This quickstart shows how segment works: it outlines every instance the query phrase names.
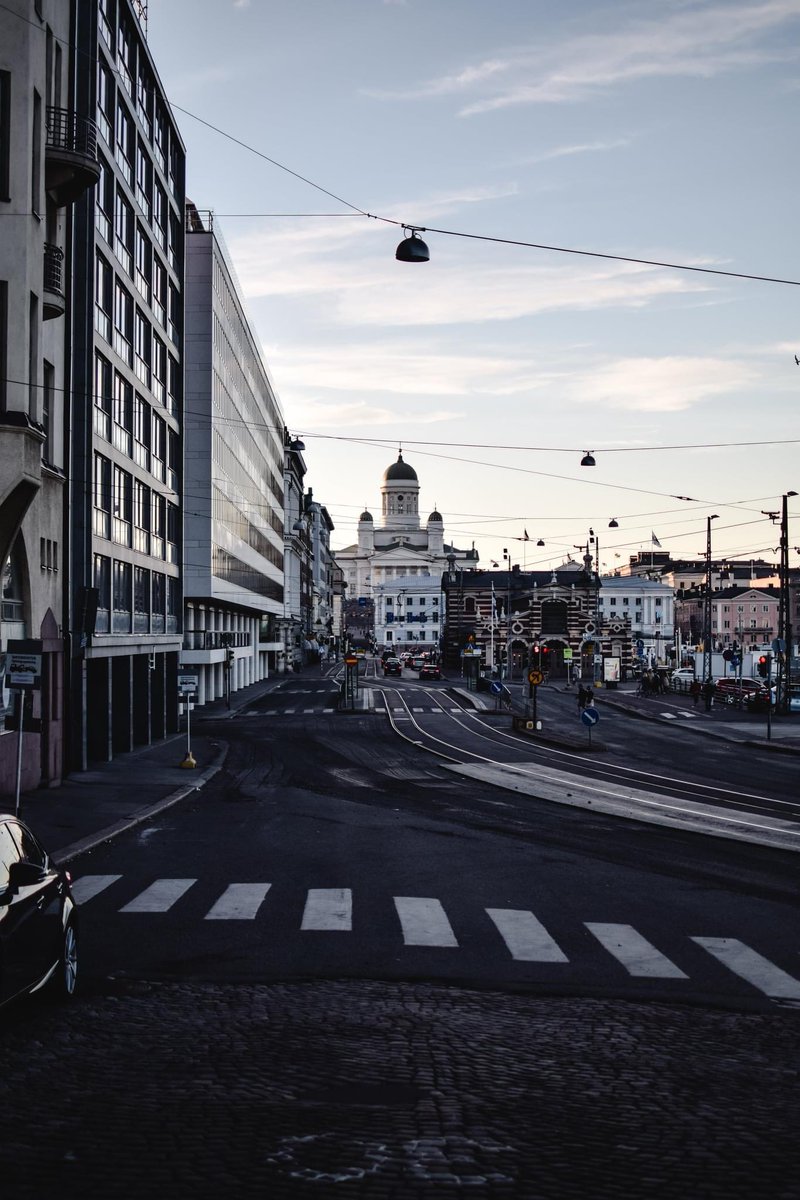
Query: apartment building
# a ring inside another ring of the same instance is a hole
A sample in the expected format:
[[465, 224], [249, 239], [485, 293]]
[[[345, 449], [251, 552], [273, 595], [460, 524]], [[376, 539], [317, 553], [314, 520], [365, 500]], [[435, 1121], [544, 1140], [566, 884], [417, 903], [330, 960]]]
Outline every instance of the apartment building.
[[213, 215], [186, 204], [185, 473], [184, 607], [185, 617], [182, 668], [198, 675], [197, 703], [201, 705], [266, 678], [277, 669], [283, 645], [281, 628], [284, 612], [284, 424], [279, 403], [247, 316], [235, 272]]
[[99, 177], [95, 190], [77, 201], [74, 216], [72, 265], [70, 525], [71, 529], [69, 623], [72, 641], [71, 676], [72, 767], [78, 768], [91, 760], [105, 760], [178, 729], [176, 680], [182, 641], [181, 554], [182, 385], [185, 149], [146, 41], [142, 6], [133, 0], [83, 0], [75, 6], [74, 108], [97, 121]]
[[[75, 204], [97, 181], [96, 132], [90, 107], [76, 104], [70, 90], [70, 5], [60, 0], [8, 0], [0, 12], [0, 417], [0, 573], [3, 579], [0, 612], [0, 682], [4, 683], [2, 653], [15, 643], [26, 642], [30, 652], [41, 655], [41, 677], [26, 702], [21, 782], [22, 789], [60, 782], [65, 764], [65, 683], [69, 666], [64, 612], [66, 484], [68, 465], [65, 437], [68, 384], [69, 258], [71, 220]], [[0, 698], [0, 794], [15, 791], [19, 692], [3, 686]]]

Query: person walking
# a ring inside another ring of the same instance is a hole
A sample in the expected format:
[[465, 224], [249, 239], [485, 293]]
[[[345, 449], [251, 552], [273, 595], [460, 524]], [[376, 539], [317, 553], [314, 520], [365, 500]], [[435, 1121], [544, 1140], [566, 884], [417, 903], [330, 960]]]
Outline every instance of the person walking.
[[712, 707], [715, 691], [715, 686], [712, 680], [709, 678], [703, 686], [702, 690], [706, 711], [710, 711]]
[[579, 712], [583, 710], [587, 704], [588, 696], [587, 688], [586, 690], [581, 683], [577, 695], [577, 706]]
[[689, 689], [690, 695], [692, 696], [694, 708], [697, 708], [700, 697], [702, 691], [702, 687], [699, 680], [695, 679], [691, 684]]

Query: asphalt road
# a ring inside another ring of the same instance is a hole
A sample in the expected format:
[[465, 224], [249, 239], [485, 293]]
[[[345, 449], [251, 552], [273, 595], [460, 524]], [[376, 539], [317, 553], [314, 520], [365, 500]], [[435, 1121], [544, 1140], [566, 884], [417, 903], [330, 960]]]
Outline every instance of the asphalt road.
[[[225, 768], [202, 792], [71, 863], [81, 908], [81, 993], [69, 1010], [28, 1005], [8, 1014], [2, 1034], [4, 1119], [0, 1179], [14, 1198], [139, 1196], [143, 1188], [172, 1197], [364, 1197], [368, 1200], [431, 1200], [449, 1192], [537, 1200], [634, 1196], [751, 1200], [753, 1196], [800, 1198], [798, 1141], [800, 1038], [797, 854], [547, 802], [471, 779], [397, 734], [386, 713], [337, 715], [332, 685], [322, 677], [293, 679], [239, 716], [206, 727], [230, 745]], [[450, 717], [412, 711], [439, 703], [441, 688], [406, 689], [410, 717], [439, 726]], [[659, 750], [658, 728], [647, 732], [651, 763]]]

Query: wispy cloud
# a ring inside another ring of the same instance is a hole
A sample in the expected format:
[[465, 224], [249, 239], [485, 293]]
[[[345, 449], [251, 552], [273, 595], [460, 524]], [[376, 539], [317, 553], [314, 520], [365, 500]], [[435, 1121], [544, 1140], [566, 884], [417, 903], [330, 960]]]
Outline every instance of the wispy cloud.
[[602, 91], [647, 78], [711, 77], [769, 63], [797, 59], [797, 45], [768, 45], [767, 37], [800, 18], [800, 0], [768, 0], [754, 4], [724, 4], [683, 9], [648, 20], [636, 20], [613, 31], [570, 38], [559, 44], [516, 50], [508, 54], [489, 57], [404, 91], [372, 91], [373, 96], [395, 100], [445, 96], [477, 96], [462, 107], [459, 115], [468, 116], [517, 105], [570, 103], [591, 97]]
[[622, 137], [617, 139], [565, 145], [557, 147], [523, 159], [517, 160], [517, 165], [531, 165], [548, 161], [591, 153], [602, 153], [630, 146], [632, 138]]
[[747, 387], [759, 374], [747, 361], [705, 357], [626, 357], [604, 365], [598, 364], [589, 372], [578, 376], [570, 382], [569, 391], [573, 399], [589, 405], [639, 412], [682, 412], [716, 396], [729, 395]]

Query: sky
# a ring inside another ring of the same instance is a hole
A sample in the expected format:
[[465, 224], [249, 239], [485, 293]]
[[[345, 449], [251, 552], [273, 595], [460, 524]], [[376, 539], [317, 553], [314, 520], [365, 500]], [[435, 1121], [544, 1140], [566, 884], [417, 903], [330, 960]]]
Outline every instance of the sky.
[[[444, 516], [446, 540], [478, 550], [481, 564], [549, 568], [579, 555], [593, 529], [603, 569], [613, 570], [655, 542], [675, 556], [702, 557], [711, 521], [713, 557], [776, 557], [780, 531], [764, 512], [780, 510], [782, 494], [800, 490], [800, 312], [798, 236], [800, 0], [634, 0], [224, 0], [148, 0], [148, 42], [187, 147], [187, 194], [200, 209], [210, 209], [229, 249], [289, 430], [306, 442], [307, 484], [334, 520], [333, 548], [352, 544], [363, 507], [379, 514], [381, 477], [400, 449], [419, 475], [422, 519], [436, 506]], [[404, 225], [419, 227], [431, 253], [427, 264], [395, 260]], [[789, 499], [790, 564], [800, 564], [800, 497]], [[664, 262], [703, 270], [662, 269], [626, 259]], [[579, 465], [588, 450], [597, 466]]]

